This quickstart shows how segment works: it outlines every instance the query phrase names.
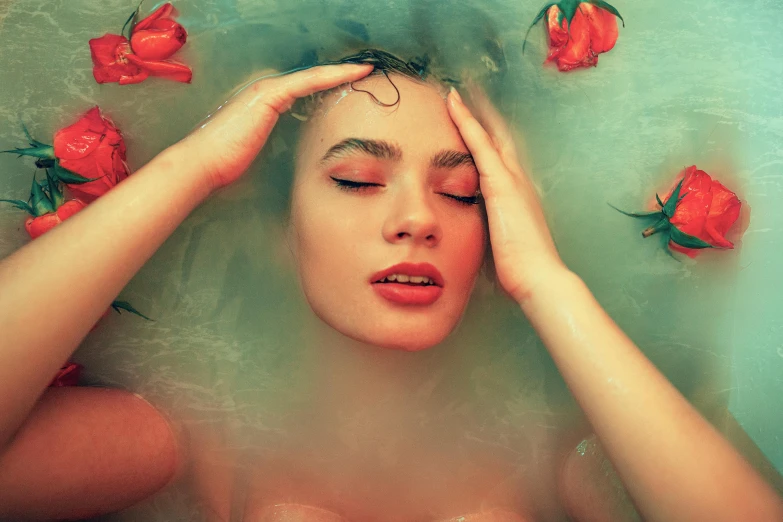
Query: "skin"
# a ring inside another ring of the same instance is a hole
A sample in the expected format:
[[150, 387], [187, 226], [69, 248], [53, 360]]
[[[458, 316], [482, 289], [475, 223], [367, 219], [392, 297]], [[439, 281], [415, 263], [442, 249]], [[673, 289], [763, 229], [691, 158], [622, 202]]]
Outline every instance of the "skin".
[[[606, 315], [583, 282], [563, 265], [552, 242], [534, 188], [519, 165], [512, 140], [501, 119], [484, 98], [477, 98], [476, 111], [482, 121], [480, 124], [454, 91], [448, 97], [445, 106], [479, 172], [479, 184], [486, 204], [489, 233], [498, 279], [505, 291], [517, 302], [540, 335], [645, 521], [774, 521], [783, 519], [783, 507], [777, 495], [739, 455], [692, 407]], [[0, 462], [58, 462], [66, 449], [46, 445], [46, 436], [89, 403], [63, 404], [46, 422], [36, 422], [50, 399], [39, 401], [52, 374], [66, 360], [125, 284], [187, 215], [212, 192], [238, 178], [259, 152], [280, 114], [290, 107], [295, 98], [350, 82], [369, 74], [369, 68], [355, 65], [321, 67], [253, 83], [234, 98], [203, 127], [162, 153], [146, 166], [77, 215], [0, 262]], [[433, 214], [448, 216], [450, 212], [430, 190], [433, 185], [399, 173], [390, 177], [389, 185], [404, 179], [409, 198], [393, 198], [396, 188], [367, 197], [389, 198], [381, 202], [391, 216], [396, 208], [432, 209]], [[162, 435], [164, 451], [170, 444], [180, 451], [158, 460], [149, 457], [158, 453], [145, 449], [139, 429], [126, 430], [127, 442], [142, 442], [141, 470], [160, 466], [147, 485], [157, 486], [161, 476], [167, 480], [182, 460], [181, 449], [173, 435]], [[25, 490], [7, 502], [51, 499], [51, 489], [64, 487], [43, 476], [31, 477], [42, 490]], [[69, 307], [49, 308], [48, 322], [40, 324], [39, 311], [47, 305], [45, 295], [70, 295]], [[104, 478], [88, 467], [74, 465], [69, 480], [94, 484]], [[101, 464], [107, 470], [133, 464], [122, 452], [102, 452]], [[72, 266], [70, 276], [84, 282], [76, 294], [49, 264]], [[372, 248], [392, 248], [380, 242], [384, 220], [372, 218], [377, 241]], [[102, 491], [104, 499], [131, 485], [131, 478]], [[56, 507], [63, 517], [76, 516], [78, 505], [64, 503]], [[160, 420], [159, 414], [149, 409], [140, 416], [155, 427]], [[94, 258], [89, 267], [79, 262], [87, 249]], [[117, 398], [114, 405], [121, 412], [131, 406]], [[343, 326], [346, 332], [356, 331], [356, 324]], [[112, 267], [96, 272], [94, 266]], [[391, 245], [404, 250], [411, 245]]]
[[[330, 326], [349, 337], [371, 345], [412, 351], [430, 348], [444, 339], [454, 328], [466, 306], [484, 256], [486, 238], [481, 206], [452, 198], [476, 195], [479, 175], [463, 141], [451, 121], [442, 96], [436, 89], [397, 75], [392, 79], [399, 90], [401, 102], [393, 107], [378, 106], [366, 92], [334, 93], [323, 101], [322, 110], [312, 118], [300, 143], [291, 208], [291, 236], [303, 289], [313, 311]], [[401, 262], [430, 263], [442, 273], [445, 282], [441, 297], [430, 306], [400, 306], [378, 296], [369, 283], [373, 274]], [[382, 100], [395, 100], [394, 88], [384, 76], [374, 76], [356, 83], [355, 88], [370, 91]], [[350, 138], [376, 147], [344, 146]], [[348, 189], [333, 178], [353, 183]], [[374, 185], [355, 187], [360, 182]]]

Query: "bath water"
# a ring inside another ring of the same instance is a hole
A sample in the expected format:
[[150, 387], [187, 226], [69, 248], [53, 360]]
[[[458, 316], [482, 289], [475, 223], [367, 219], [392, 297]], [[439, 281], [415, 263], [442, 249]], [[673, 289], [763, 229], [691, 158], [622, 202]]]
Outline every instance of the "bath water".
[[[453, 77], [466, 73], [484, 86], [521, 137], [525, 166], [540, 190], [552, 231], [565, 262], [586, 281], [606, 310], [672, 381], [782, 491], [783, 435], [783, 302], [780, 270], [783, 184], [783, 39], [778, 26], [783, 6], [778, 0], [613, 2], [627, 20], [614, 51], [600, 56], [598, 68], [566, 74], [542, 66], [546, 44], [543, 27], [534, 28], [524, 55], [521, 40], [541, 5], [527, 0], [388, 0], [327, 2], [311, 0], [188, 0], [175, 2], [190, 38], [178, 56], [195, 70], [191, 86], [153, 79], [135, 86], [97, 85], [92, 78], [88, 40], [119, 29], [136, 4], [128, 0], [1, 0], [0, 11], [0, 150], [24, 145], [20, 116], [41, 142], [96, 103], [116, 122], [126, 138], [129, 162], [135, 170], [190, 131], [241, 83], [267, 68], [283, 70], [374, 46], [408, 58], [428, 56]], [[442, 346], [416, 354], [360, 350], [348, 346], [314, 319], [299, 291], [285, 235], [287, 194], [297, 121], [286, 115], [246, 177], [196, 209], [120, 294], [155, 322], [114, 314], [86, 339], [73, 358], [84, 365], [88, 383], [133, 389], [167, 413], [193, 440], [192, 466], [184, 480], [141, 505], [103, 520], [207, 520], [209, 491], [234, 491], [226, 497], [239, 514], [249, 497], [271, 502], [300, 501], [332, 508], [360, 521], [423, 521], [501, 505], [543, 521], [566, 520], [557, 500], [555, 479], [562, 452], [587, 432], [585, 422], [548, 354], [520, 312], [486, 280], [480, 281], [461, 326]], [[606, 203], [638, 210], [683, 168], [694, 163], [737, 191], [746, 207], [747, 232], [734, 251], [705, 253], [697, 263], [673, 261], [655, 238], [641, 239], [642, 224], [616, 213]], [[0, 196], [25, 199], [34, 168], [31, 162], [1, 155]], [[6, 256], [27, 242], [22, 212], [0, 206], [0, 256]]]

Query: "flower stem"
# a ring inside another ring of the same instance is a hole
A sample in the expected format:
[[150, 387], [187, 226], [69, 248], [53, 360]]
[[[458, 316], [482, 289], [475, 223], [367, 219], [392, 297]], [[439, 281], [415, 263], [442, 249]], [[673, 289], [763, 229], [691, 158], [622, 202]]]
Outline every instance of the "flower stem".
[[647, 228], [642, 232], [642, 236], [645, 238], [649, 237], [661, 231], [669, 229], [671, 225], [670, 224], [668, 219], [664, 217], [655, 224]]

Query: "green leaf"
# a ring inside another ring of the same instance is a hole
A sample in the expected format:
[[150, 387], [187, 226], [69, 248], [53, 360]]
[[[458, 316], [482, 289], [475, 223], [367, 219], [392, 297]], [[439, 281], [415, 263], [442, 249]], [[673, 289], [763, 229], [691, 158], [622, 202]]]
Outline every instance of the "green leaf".
[[[563, 17], [566, 18], [569, 24], [568, 31], [570, 36], [571, 23], [579, 6], [582, 2], [582, 0], [562, 0], [557, 4], [563, 15]], [[558, 21], [559, 24], [562, 24], [562, 17]]]
[[55, 210], [51, 202], [34, 177], [31, 190], [31, 206], [34, 212], [32, 214], [37, 217], [53, 212]]
[[659, 206], [662, 208], [664, 207], [664, 203], [661, 200], [658, 194], [656, 192], [655, 198], [656, 196], [656, 200]]
[[587, 2], [595, 6], [605, 10], [617, 17], [622, 21], [623, 27], [625, 27], [624, 19], [617, 10], [613, 6], [602, 0], [587, 0]]
[[683, 262], [676, 256], [674, 254], [670, 247], [670, 235], [665, 234], [660, 236], [662, 241], [661, 246], [665, 253], [671, 258], [679, 263]]
[[60, 183], [51, 175], [49, 169], [45, 169], [47, 181], [49, 196], [50, 197], [55, 210], [59, 208], [64, 202], [64, 196], [60, 187]]
[[670, 239], [675, 243], [686, 248], [697, 249], [713, 248], [714, 246], [694, 236], [687, 234], [672, 226], [670, 230]]
[[130, 40], [133, 30], [136, 24], [139, 13], [144, 0], [141, 0], [138, 6], [134, 12], [130, 16], [126, 21], [123, 26], [120, 34], [125, 36], [126, 26], [128, 29], [128, 33], [126, 37]]
[[679, 196], [682, 186], [684, 179], [684, 177], [678, 184], [672, 194], [663, 207], [663, 212], [666, 216], [670, 218], [675, 214], [676, 207], [680, 200]]
[[639, 213], [625, 211], [616, 207], [610, 203], [607, 203], [610, 207], [619, 212], [627, 216], [636, 218], [640, 218], [661, 217], [663, 216], [662, 212], [657, 211], [647, 212], [637, 212]]
[[0, 199], [0, 202], [6, 202], [12, 204], [16, 208], [27, 211], [30, 215], [35, 215], [33, 208], [26, 202], [20, 200]]
[[6, 150], [0, 151], [0, 153], [12, 153], [17, 154], [20, 156], [30, 156], [45, 159], [55, 159], [53, 147], [49, 146], [38, 147], [37, 145], [30, 148], [17, 148], [10, 150]]
[[138, 311], [129, 303], [125, 301], [118, 301], [116, 300], [112, 302], [111, 306], [116, 312], [121, 314], [121, 310], [124, 310], [139, 316], [149, 321], [154, 321]]
[[20, 121], [22, 125], [23, 131], [29, 142], [33, 147], [37, 147], [41, 148], [46, 147], [51, 147], [48, 145], [38, 141], [31, 137], [31, 136], [26, 126], [23, 121], [22, 122], [20, 117]]
[[549, 3], [540, 11], [534, 20], [529, 27], [527, 31], [524, 39], [522, 53], [524, 54], [528, 37], [530, 32], [535, 25], [545, 16], [549, 8], [558, 4], [554, 3]]
[[646, 238], [657, 233], [661, 231], [666, 230], [671, 226], [669, 221], [667, 217], [663, 216], [660, 220], [653, 225], [649, 227], [642, 232], [642, 237]]
[[61, 166], [58, 160], [54, 165], [54, 178], [66, 184], [81, 184], [93, 181], [100, 178], [87, 178], [62, 167]]

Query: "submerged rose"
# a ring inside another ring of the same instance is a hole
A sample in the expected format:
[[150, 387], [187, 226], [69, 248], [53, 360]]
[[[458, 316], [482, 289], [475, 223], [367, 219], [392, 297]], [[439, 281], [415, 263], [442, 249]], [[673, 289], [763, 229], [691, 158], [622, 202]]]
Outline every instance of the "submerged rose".
[[82, 369], [82, 365], [70, 361], [59, 370], [49, 385], [49, 387], [77, 386]]
[[656, 218], [657, 222], [643, 231], [643, 237], [648, 237], [660, 232], [667, 233], [669, 248], [695, 258], [702, 249], [709, 248], [732, 249], [734, 245], [726, 238], [726, 234], [739, 217], [741, 208], [741, 202], [736, 194], [695, 166], [690, 166], [683, 171], [676, 186], [669, 194], [663, 203], [656, 194], [656, 200], [661, 210], [656, 212], [634, 213], [621, 212], [632, 217], [645, 218]]
[[47, 169], [47, 183], [41, 186], [34, 176], [30, 197], [27, 201], [2, 199], [0, 201], [9, 203], [17, 208], [27, 211], [30, 215], [25, 222], [24, 226], [32, 240], [37, 238], [84, 208], [87, 204], [77, 199], [66, 201], [58, 183]]
[[[184, 45], [187, 39], [187, 33], [183, 26], [175, 21], [176, 11], [170, 3], [166, 3], [149, 16], [134, 25], [131, 23], [130, 40], [124, 35], [107, 34], [89, 41], [93, 63], [93, 76], [98, 83], [118, 83], [122, 85], [139, 83], [151, 76], [157, 76], [184, 83], [191, 83], [192, 71], [187, 65], [167, 60]], [[126, 23], [126, 27], [138, 14], [138, 9]]]
[[619, 12], [612, 5], [600, 0], [562, 0], [557, 3], [550, 3], [541, 10], [527, 32], [546, 15], [549, 41], [549, 49], [547, 62], [555, 62], [560, 71], [568, 71], [576, 68], [597, 66], [599, 54], [607, 52], [614, 47], [619, 34], [616, 18], [623, 20]]

